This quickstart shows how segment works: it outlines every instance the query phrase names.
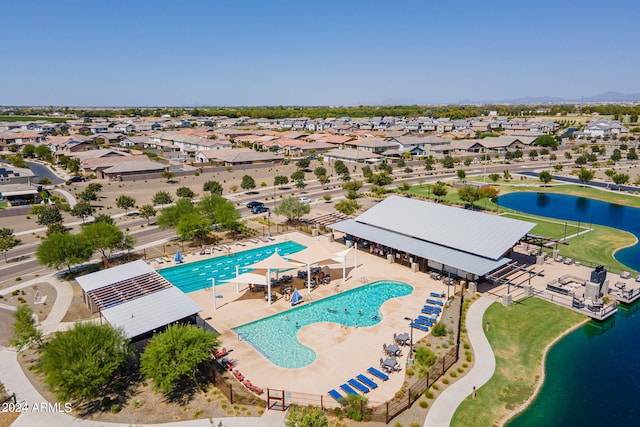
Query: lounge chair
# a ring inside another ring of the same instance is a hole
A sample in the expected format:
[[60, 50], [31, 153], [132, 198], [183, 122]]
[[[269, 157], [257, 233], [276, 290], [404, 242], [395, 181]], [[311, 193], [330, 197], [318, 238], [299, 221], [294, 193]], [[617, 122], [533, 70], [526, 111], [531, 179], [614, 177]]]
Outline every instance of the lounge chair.
[[158, 263], [159, 264], [165, 263], [163, 262], [165, 261], [161, 258], [156, 258], [154, 261]]
[[444, 294], [442, 293], [430, 292], [430, 296], [432, 297], [439, 298], [443, 298], [444, 296]]
[[361, 383], [357, 381], [354, 379], [350, 379], [349, 381], [348, 379], [348, 384], [359, 391], [366, 394], [367, 393], [371, 390], [370, 389]]
[[340, 387], [345, 393], [353, 395], [358, 395], [358, 394], [350, 385], [346, 384], [342, 384]]
[[345, 399], [341, 394], [334, 389], [333, 389], [328, 392], [328, 393], [330, 396], [340, 403], [342, 403], [341, 401]]
[[359, 374], [356, 378], [361, 382], [370, 388], [373, 389], [377, 388], [378, 386], [376, 383], [369, 378], [362, 374]]
[[411, 327], [422, 330], [423, 331], [428, 332], [429, 330], [430, 329], [426, 326], [413, 322], [410, 325]]
[[257, 239], [250, 239], [249, 241], [255, 244], [258, 244], [259, 242], [259, 240]]
[[371, 374], [384, 381], [386, 381], [390, 378], [387, 375], [377, 369], [373, 367], [371, 367], [367, 369], [367, 372]]

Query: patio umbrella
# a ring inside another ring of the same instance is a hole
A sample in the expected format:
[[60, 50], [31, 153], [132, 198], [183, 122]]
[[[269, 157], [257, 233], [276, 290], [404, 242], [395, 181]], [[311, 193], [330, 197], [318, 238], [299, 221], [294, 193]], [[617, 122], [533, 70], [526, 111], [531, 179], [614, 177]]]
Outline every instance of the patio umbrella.
[[301, 302], [303, 298], [302, 297], [298, 291], [298, 289], [295, 289], [291, 297], [291, 306], [295, 306], [297, 303]]
[[184, 261], [180, 251], [178, 250], [175, 255], [174, 257], [174, 261], [178, 263], [183, 263]]

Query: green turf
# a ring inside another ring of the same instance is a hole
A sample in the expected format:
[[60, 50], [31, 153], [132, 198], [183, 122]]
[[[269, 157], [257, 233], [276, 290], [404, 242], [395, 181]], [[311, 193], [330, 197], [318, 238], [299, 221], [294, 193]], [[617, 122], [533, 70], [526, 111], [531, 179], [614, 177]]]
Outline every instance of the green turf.
[[28, 121], [46, 121], [60, 123], [66, 122], [69, 118], [54, 117], [34, 116], [0, 116], [0, 122], [5, 122]]
[[545, 347], [569, 328], [585, 320], [584, 316], [572, 311], [534, 297], [530, 297], [516, 302], [509, 307], [494, 302], [486, 311], [483, 322], [489, 321], [491, 326], [487, 335], [496, 357], [496, 370], [489, 382], [478, 389], [476, 399], [469, 397], [460, 405], [454, 415], [451, 426], [478, 426], [482, 427], [495, 425], [513, 410], [525, 402], [532, 394], [542, 371], [542, 356]]

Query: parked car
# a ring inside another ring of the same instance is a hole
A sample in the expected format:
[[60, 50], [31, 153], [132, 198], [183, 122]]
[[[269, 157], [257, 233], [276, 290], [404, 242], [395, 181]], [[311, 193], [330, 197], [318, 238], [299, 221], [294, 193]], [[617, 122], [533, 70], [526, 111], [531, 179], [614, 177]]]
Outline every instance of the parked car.
[[256, 206], [252, 208], [251, 211], [254, 214], [258, 214], [268, 212], [270, 212], [270, 209], [264, 206]]
[[300, 196], [299, 201], [303, 203], [309, 204], [311, 203], [311, 199], [307, 197], [301, 197]]
[[259, 206], [264, 206], [264, 203], [259, 201], [251, 201], [247, 203], [246, 207], [252, 209]]
[[73, 183], [81, 182], [85, 181], [85, 177], [77, 175], [75, 176], [73, 176], [69, 179], [66, 182], [67, 185]]

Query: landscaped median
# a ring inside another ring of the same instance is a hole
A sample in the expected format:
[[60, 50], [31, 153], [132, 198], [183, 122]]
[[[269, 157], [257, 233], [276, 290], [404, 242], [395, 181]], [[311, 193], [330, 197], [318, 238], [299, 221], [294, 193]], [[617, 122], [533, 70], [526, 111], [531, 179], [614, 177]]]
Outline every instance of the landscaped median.
[[529, 297], [515, 302], [510, 307], [505, 307], [500, 304], [492, 304], [485, 313], [483, 324], [489, 326], [487, 336], [496, 357], [496, 370], [490, 381], [477, 390], [476, 398], [469, 396], [458, 408], [452, 420], [451, 426], [488, 426], [497, 424], [533, 396], [541, 379], [543, 356], [550, 345], [567, 331], [586, 321], [585, 317], [573, 311], [533, 297]]

